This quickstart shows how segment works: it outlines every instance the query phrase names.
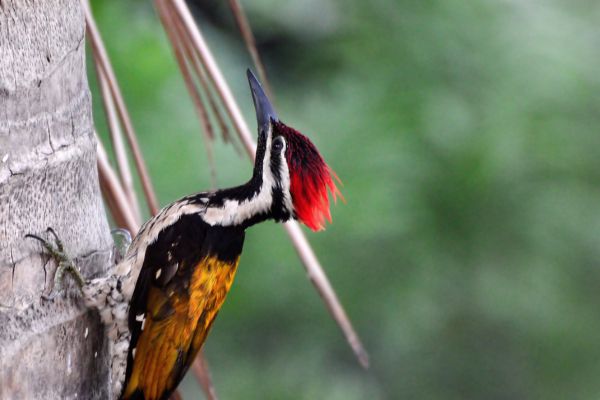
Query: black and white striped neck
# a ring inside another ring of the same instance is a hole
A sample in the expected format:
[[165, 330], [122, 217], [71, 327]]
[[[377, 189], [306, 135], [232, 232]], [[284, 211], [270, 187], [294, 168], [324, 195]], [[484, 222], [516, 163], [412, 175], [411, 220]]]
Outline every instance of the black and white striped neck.
[[[268, 219], [273, 219], [279, 222], [288, 221], [293, 215], [293, 208], [290, 191], [290, 176], [285, 155], [285, 141], [283, 146], [272, 146], [272, 133], [270, 129], [259, 141], [257, 149], [254, 169], [252, 178], [246, 184], [228, 189], [219, 190], [208, 195], [206, 207], [202, 217], [209, 225], [229, 226], [240, 226], [245, 228]], [[278, 150], [273, 151], [274, 147]]]

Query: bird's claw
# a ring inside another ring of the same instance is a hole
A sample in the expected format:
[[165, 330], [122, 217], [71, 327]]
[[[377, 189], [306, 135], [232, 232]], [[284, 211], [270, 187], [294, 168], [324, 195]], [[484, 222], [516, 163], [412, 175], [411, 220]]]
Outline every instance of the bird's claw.
[[64, 245], [54, 230], [50, 227], [45, 231], [54, 237], [54, 244], [47, 240], [33, 234], [28, 234], [24, 236], [27, 238], [31, 238], [39, 241], [57, 263], [57, 267], [53, 279], [53, 287], [48, 295], [42, 295], [42, 299], [47, 300], [53, 300], [62, 289], [65, 271], [71, 274], [77, 282], [80, 288], [85, 285], [85, 280], [75, 265], [73, 261], [69, 258], [64, 250]]

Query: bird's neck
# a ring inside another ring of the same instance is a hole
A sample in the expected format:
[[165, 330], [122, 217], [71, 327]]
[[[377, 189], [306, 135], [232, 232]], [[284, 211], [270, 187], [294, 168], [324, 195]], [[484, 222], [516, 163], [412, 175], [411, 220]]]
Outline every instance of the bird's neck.
[[241, 226], [245, 228], [269, 219], [273, 219], [280, 222], [286, 221], [292, 217], [293, 209], [290, 191], [290, 180], [287, 165], [282, 155], [272, 160], [270, 151], [265, 150], [271, 147], [271, 135], [267, 139], [258, 143], [252, 178], [245, 184], [231, 188], [220, 190], [211, 194], [207, 200], [206, 208], [203, 217], [206, 222], [212, 225], [229, 226]]
[[274, 207], [274, 193], [271, 182], [263, 176], [255, 174], [252, 179], [242, 185], [216, 191], [209, 197], [205, 212], [203, 216], [204, 220], [211, 225], [228, 226], [241, 226], [245, 228], [269, 219], [273, 219], [277, 213]]

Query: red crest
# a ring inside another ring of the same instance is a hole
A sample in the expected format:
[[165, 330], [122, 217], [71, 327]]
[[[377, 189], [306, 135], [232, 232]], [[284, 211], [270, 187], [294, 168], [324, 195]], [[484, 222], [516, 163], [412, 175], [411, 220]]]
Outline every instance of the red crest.
[[286, 140], [286, 155], [290, 176], [290, 190], [295, 211], [296, 217], [314, 231], [323, 230], [325, 226], [325, 220], [331, 221], [328, 193], [328, 188], [331, 193], [335, 202], [338, 197], [343, 198], [334, 181], [341, 183], [334, 171], [327, 165], [319, 153], [315, 145], [304, 135], [280, 122], [274, 122], [274, 133], [284, 136]]

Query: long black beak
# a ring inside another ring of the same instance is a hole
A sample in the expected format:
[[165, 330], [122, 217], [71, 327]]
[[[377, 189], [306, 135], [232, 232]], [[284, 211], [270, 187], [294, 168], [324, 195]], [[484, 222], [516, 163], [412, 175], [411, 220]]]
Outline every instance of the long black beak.
[[264, 91], [261, 85], [256, 77], [249, 68], [247, 70], [247, 75], [252, 94], [256, 114], [259, 133], [264, 133], [268, 132], [271, 122], [279, 120], [273, 106]]

